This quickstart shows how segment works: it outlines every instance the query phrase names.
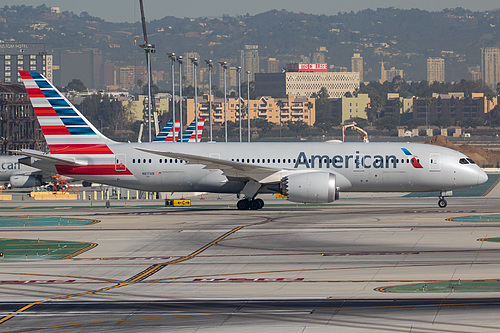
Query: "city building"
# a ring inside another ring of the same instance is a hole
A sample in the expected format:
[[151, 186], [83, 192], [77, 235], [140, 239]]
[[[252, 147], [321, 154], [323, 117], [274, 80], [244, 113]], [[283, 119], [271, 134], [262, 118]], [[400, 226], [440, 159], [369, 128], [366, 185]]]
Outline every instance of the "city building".
[[46, 151], [47, 149], [46, 143], [41, 131], [40, 126], [36, 117], [31, 103], [26, 90], [23, 85], [16, 84], [14, 85], [0, 85], [0, 153], [5, 154], [10, 150], [31, 149]]
[[275, 58], [269, 58], [267, 62], [267, 73], [277, 73], [281, 72], [280, 63], [280, 61]]
[[78, 79], [82, 81], [85, 86], [90, 89], [104, 89], [104, 76], [102, 51], [97, 49], [89, 49], [82, 51], [72, 51], [66, 50], [60, 51], [60, 62], [59, 79], [54, 81], [58, 85], [65, 86], [74, 79]]
[[246, 73], [246, 71], [250, 71], [250, 81], [254, 81], [255, 77], [255, 74], [260, 72], [259, 61], [258, 45], [245, 45], [243, 50], [240, 51], [241, 55], [240, 56], [240, 62], [242, 69], [242, 73]]
[[361, 57], [359, 53], [354, 53], [353, 57], [351, 57], [351, 71], [359, 73], [359, 81], [362, 82], [363, 82], [363, 57]]
[[[130, 110], [133, 121], [141, 121], [148, 118], [148, 95], [136, 95], [131, 99], [127, 100], [129, 101], [122, 104]], [[165, 113], [169, 112], [171, 105], [171, 101], [172, 95], [168, 93], [158, 93], [154, 95], [156, 109], [159, 117]]]
[[387, 81], [392, 82], [394, 78], [399, 77], [403, 78], [404, 72], [403, 74], [403, 70], [395, 69], [397, 68], [393, 67], [387, 70], [384, 70], [385, 74], [384, 75], [385, 81], [383, 81], [383, 82]]
[[193, 86], [194, 88], [194, 76], [195, 68], [191, 60], [189, 60], [194, 58], [198, 59], [198, 66], [196, 67], [197, 73], [196, 72], [197, 77], [197, 81], [200, 82], [200, 75], [199, 71], [200, 67], [204, 65], [200, 59], [200, 55], [196, 52], [189, 52], [184, 54], [183, 58], [184, 62], [183, 69], [183, 77], [185, 77], [185, 79], [183, 79], [183, 83], [185, 87], [189, 86]]
[[443, 58], [436, 58], [431, 57], [427, 58], [427, 80], [429, 83], [438, 82], [440, 83], [445, 82], [445, 62]]
[[475, 66], [471, 67], [468, 67], [468, 73], [470, 73], [470, 79], [474, 81], [481, 80], [482, 78], [481, 70], [481, 66]]
[[0, 84], [15, 84], [22, 83], [21, 77], [19, 75], [18, 70], [24, 70], [35, 71], [43, 74], [48, 80], [53, 81], [53, 56], [49, 54], [45, 51], [45, 44], [41, 43], [0, 43]]
[[500, 48], [496, 47], [487, 47], [485, 48], [481, 48], [481, 68], [482, 78], [485, 84], [493, 90], [495, 91], [497, 85], [500, 81]]
[[408, 114], [413, 112], [413, 107], [414, 97], [409, 97], [405, 98], [400, 96], [399, 93], [388, 93], [387, 96], [386, 102], [382, 111], [380, 115], [382, 117], [389, 116], [398, 117], [404, 113]]
[[487, 97], [482, 93], [474, 93], [466, 97], [464, 93], [451, 93], [447, 94], [433, 94], [432, 99], [417, 97], [414, 99], [413, 118], [427, 120], [426, 123], [431, 124], [441, 118], [450, 118], [456, 121], [464, 121], [474, 119], [485, 120], [486, 115], [495, 105], [492, 101], [488, 101]]
[[358, 118], [367, 119], [367, 115], [366, 111], [370, 104], [370, 99], [368, 94], [358, 94], [358, 96], [350, 97], [331, 98], [333, 115], [340, 116], [344, 125], [346, 121], [354, 118]]
[[338, 98], [343, 96], [348, 92], [352, 93], [359, 88], [359, 73], [355, 72], [327, 72], [327, 63], [318, 64], [314, 63], [293, 63], [287, 65], [287, 71], [283, 73], [260, 73], [255, 75], [255, 88], [257, 96], [285, 97], [288, 95], [293, 95], [299, 97], [310, 97], [313, 93], [317, 93], [320, 89], [324, 87], [328, 90], [329, 96]]
[[[297, 97], [290, 95], [285, 98], [276, 98], [265, 96], [259, 98], [255, 100], [250, 100], [250, 119], [265, 119], [270, 122], [279, 124], [289, 121], [302, 121], [311, 127], [315, 121], [315, 98]], [[220, 125], [224, 123], [224, 98], [212, 98], [212, 115], [213, 123]], [[239, 121], [239, 107], [238, 98], [227, 98], [227, 120], [235, 122]], [[200, 118], [209, 119], [209, 97], [206, 95], [198, 99], [197, 111]], [[186, 99], [187, 123], [191, 123], [195, 116], [194, 98]], [[241, 104], [243, 112], [242, 120], [246, 120], [247, 99], [242, 99]]]

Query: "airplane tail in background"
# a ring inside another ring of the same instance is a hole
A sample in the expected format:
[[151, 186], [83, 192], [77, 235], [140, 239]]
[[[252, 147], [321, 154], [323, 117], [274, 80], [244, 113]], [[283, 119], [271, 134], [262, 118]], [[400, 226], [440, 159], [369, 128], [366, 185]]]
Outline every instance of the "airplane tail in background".
[[[173, 142], [174, 140], [174, 135], [173, 120], [170, 120], [153, 141], [158, 142], [156, 141], [169, 142]], [[176, 137], [177, 139], [180, 128], [180, 121], [178, 118], [175, 122], [175, 139]]]
[[57, 88], [42, 75], [36, 72], [30, 71], [19, 71], [22, 78], [47, 143], [51, 154], [114, 154], [109, 148], [108, 144], [113, 142], [102, 134], [59, 92]]
[[197, 132], [198, 138], [196, 138], [195, 123], [196, 120], [193, 120], [193, 121], [187, 128], [183, 133], [182, 138], [182, 142], [201, 142], [201, 138], [205, 120], [204, 118], [200, 118], [202, 119], [198, 119], [197, 128]]
[[[189, 125], [183, 133], [181, 139], [178, 134], [180, 130], [180, 121], [178, 118], [175, 123], [175, 134], [176, 142], [200, 142], [204, 125], [205, 119], [198, 119], [198, 140], [196, 140], [195, 120]], [[172, 125], [174, 121], [170, 120], [153, 141], [170, 142], [174, 142], [174, 129]]]

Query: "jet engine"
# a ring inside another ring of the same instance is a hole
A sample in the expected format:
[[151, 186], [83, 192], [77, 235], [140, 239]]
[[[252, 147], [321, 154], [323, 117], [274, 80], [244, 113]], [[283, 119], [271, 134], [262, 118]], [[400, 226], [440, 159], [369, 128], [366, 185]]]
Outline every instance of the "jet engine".
[[339, 196], [336, 187], [336, 179], [335, 175], [327, 172], [308, 172], [304, 173], [298, 173], [289, 175], [282, 179], [280, 186], [282, 194], [286, 195], [290, 201], [305, 203], [329, 203], [338, 200]]
[[13, 188], [18, 188], [31, 187], [43, 185], [42, 184], [41, 178], [34, 175], [12, 175], [10, 178], [10, 183]]

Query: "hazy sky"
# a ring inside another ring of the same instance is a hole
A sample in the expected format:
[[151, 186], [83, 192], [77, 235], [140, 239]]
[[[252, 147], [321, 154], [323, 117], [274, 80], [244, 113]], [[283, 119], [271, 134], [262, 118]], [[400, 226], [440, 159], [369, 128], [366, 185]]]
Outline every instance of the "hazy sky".
[[[479, 0], [475, 1], [467, 0], [352, 0], [348, 1], [330, 0], [245, 0], [241, 1], [235, 0], [181, 0], [177, 1], [157, 0], [144, 0], [145, 6], [145, 12], [147, 20], [158, 19], [166, 16], [187, 17], [219, 17], [224, 14], [235, 15], [243, 15], [247, 13], [252, 15], [274, 9], [285, 9], [291, 11], [300, 11], [305, 13], [324, 14], [330, 15], [348, 11], [357, 11], [368, 8], [384, 8], [388, 7], [409, 8], [416, 8], [434, 11], [449, 8], [462, 7], [468, 9], [482, 11], [500, 8], [499, 0]], [[19, 5], [23, 4], [37, 6], [43, 4], [60, 7], [62, 11], [72, 11], [78, 14], [85, 11], [92, 15], [114, 22], [131, 22], [140, 21], [139, 0], [86, 0], [82, 1], [74, 0], [2, 0], [0, 5]]]

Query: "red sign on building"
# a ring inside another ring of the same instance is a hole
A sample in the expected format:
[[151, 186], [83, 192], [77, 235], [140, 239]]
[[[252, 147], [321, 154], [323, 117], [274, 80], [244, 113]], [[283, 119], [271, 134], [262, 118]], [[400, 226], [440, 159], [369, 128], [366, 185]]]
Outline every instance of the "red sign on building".
[[327, 72], [328, 67], [327, 63], [290, 63], [286, 65], [286, 68], [288, 72]]

